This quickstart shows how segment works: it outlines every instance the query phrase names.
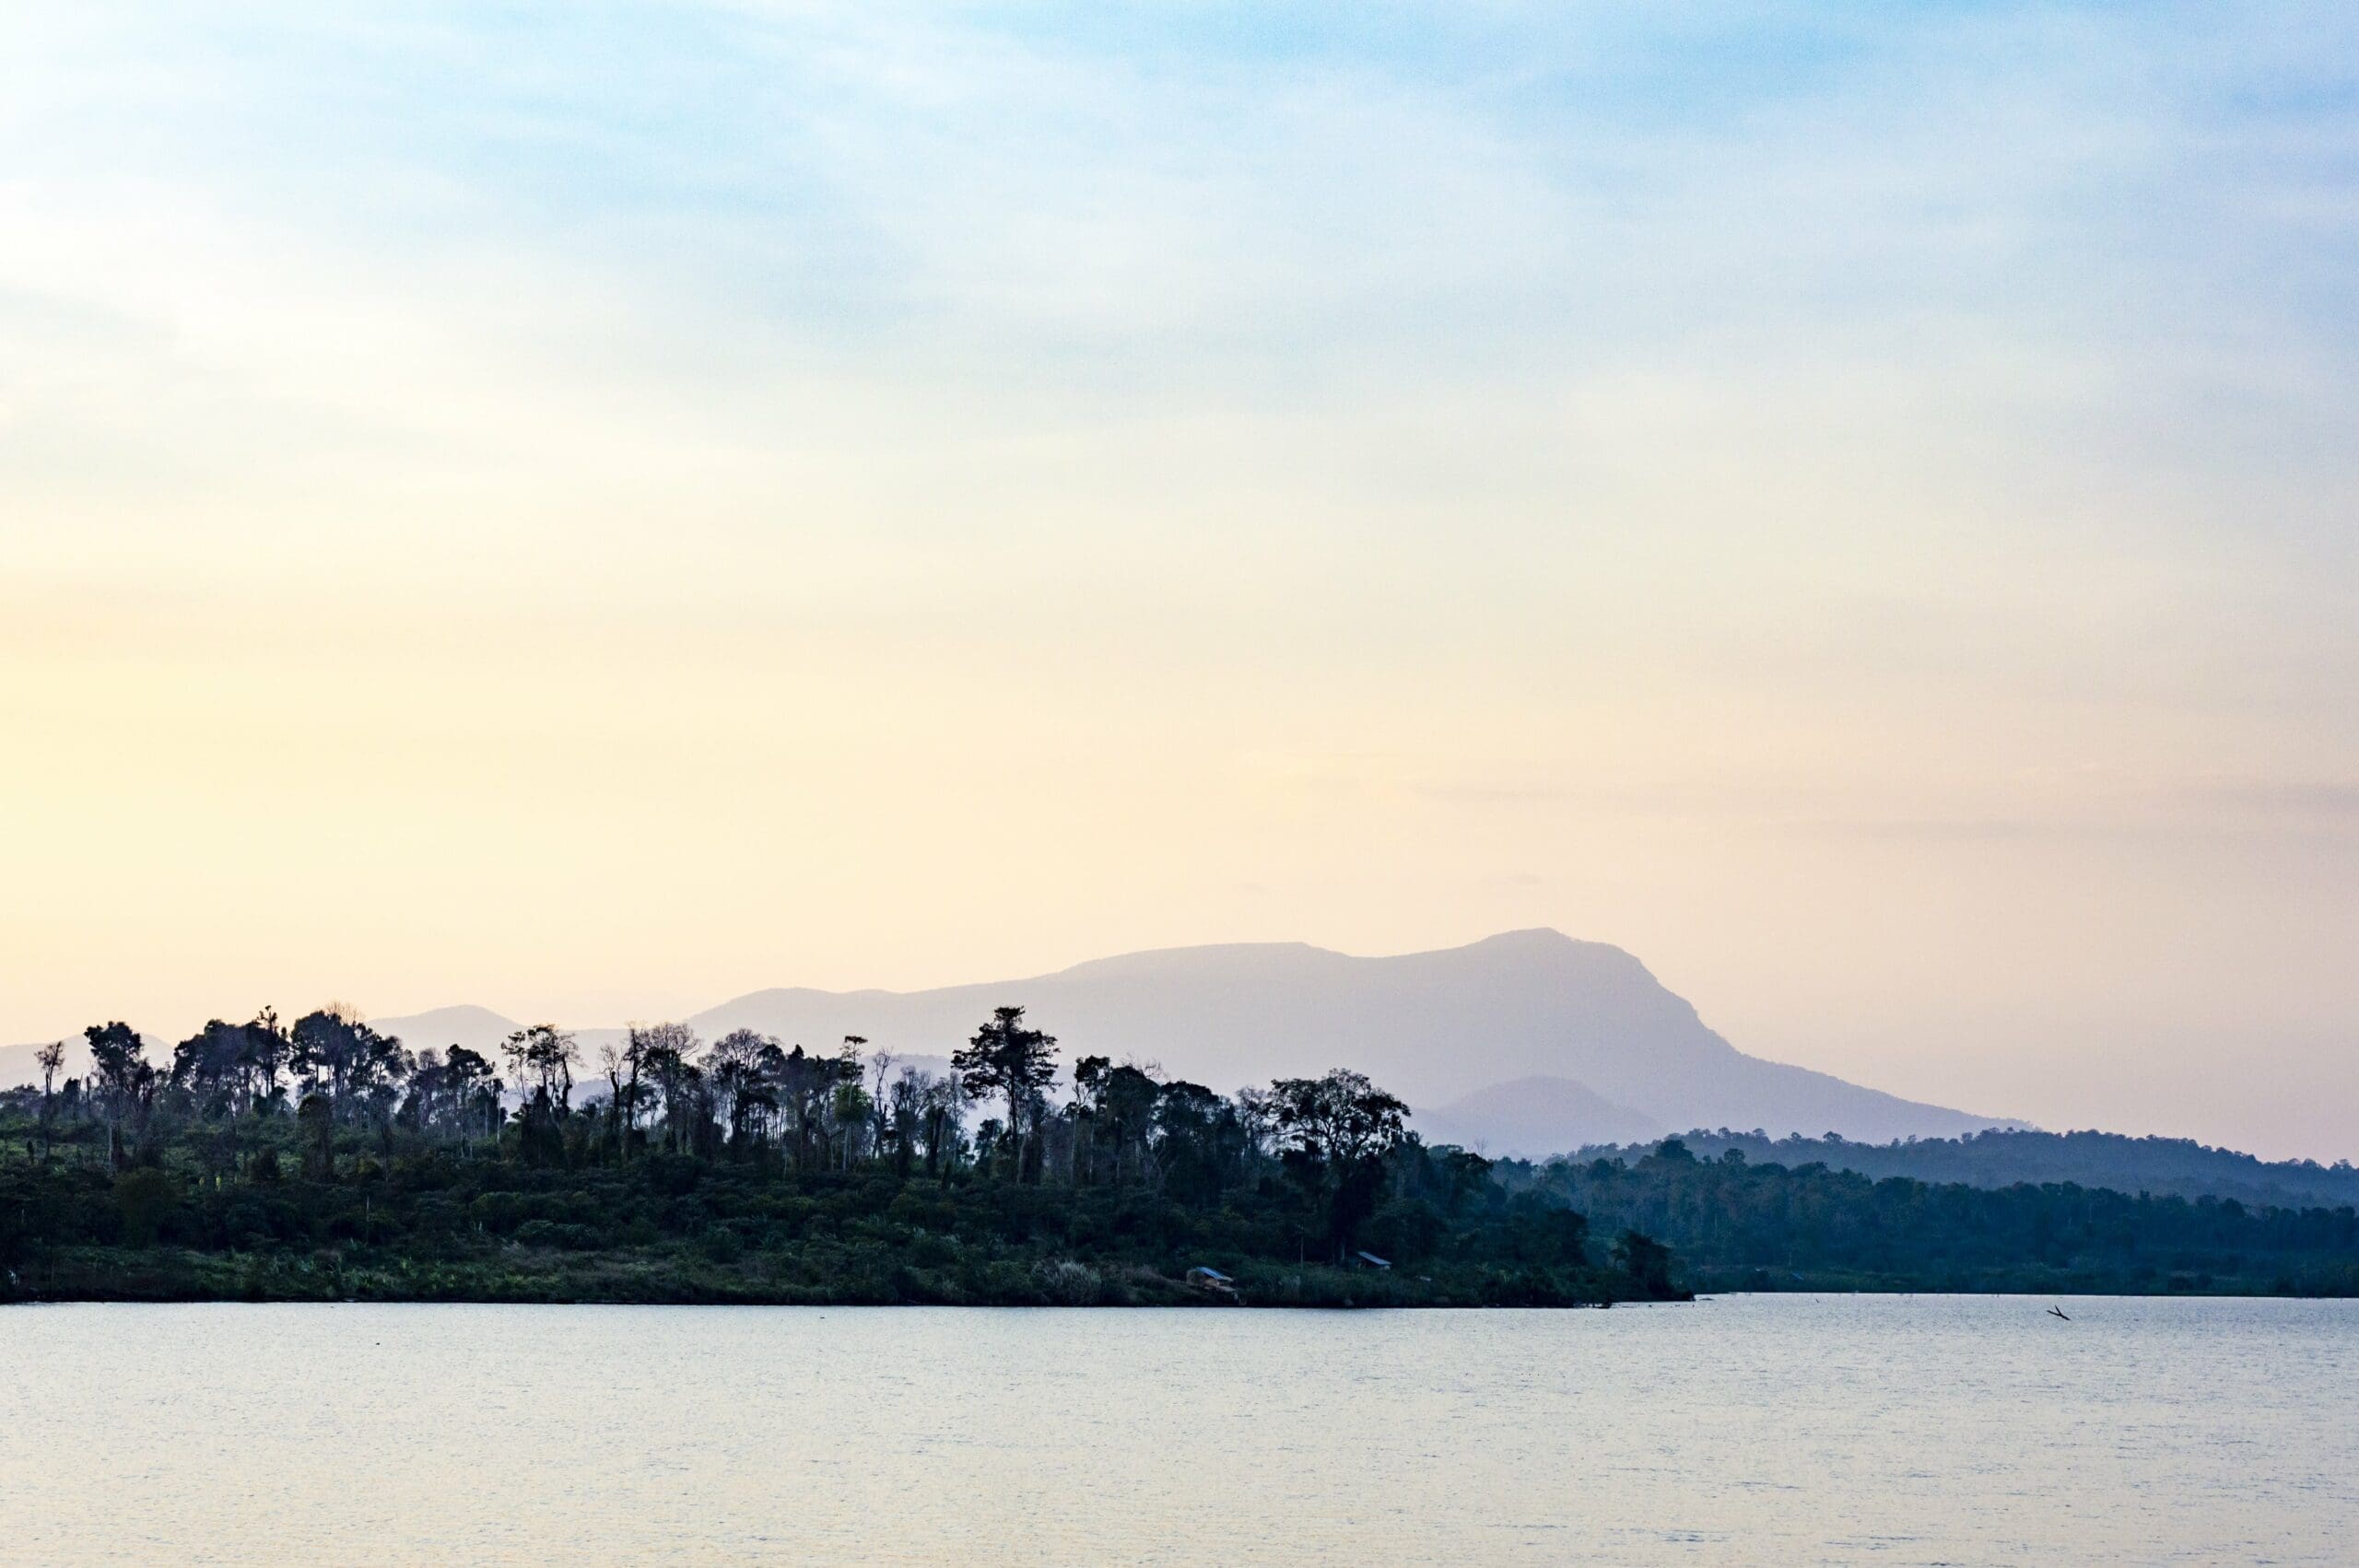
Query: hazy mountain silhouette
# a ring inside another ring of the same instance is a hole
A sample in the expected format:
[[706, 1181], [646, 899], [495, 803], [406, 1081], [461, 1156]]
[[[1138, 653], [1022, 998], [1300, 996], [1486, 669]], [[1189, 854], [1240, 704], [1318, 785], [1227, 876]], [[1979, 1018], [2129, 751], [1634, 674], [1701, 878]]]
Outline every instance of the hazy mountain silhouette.
[[[40, 1073], [36, 1059], [42, 1042], [0, 1047], [0, 1088], [40, 1083]], [[58, 1074], [58, 1082], [87, 1075], [89, 1066], [89, 1057], [85, 1042], [77, 1036], [67, 1040], [64, 1063]], [[150, 1055], [155, 1054], [150, 1041]]]
[[[1019, 1004], [1075, 1053], [1143, 1060], [1221, 1090], [1344, 1066], [1358, 1069], [1421, 1109], [1420, 1129], [1500, 1153], [1547, 1154], [1588, 1143], [1647, 1139], [1667, 1129], [1722, 1126], [1872, 1141], [1960, 1134], [2009, 1121], [1914, 1102], [1737, 1051], [1625, 951], [1538, 929], [1504, 934], [1450, 950], [1361, 958], [1298, 943], [1236, 944], [1153, 951], [1087, 962], [1046, 976], [912, 992], [769, 989], [738, 997], [687, 1020], [709, 1040], [742, 1026], [816, 1050], [832, 1050], [846, 1034], [937, 1066], [997, 1004]], [[519, 1022], [482, 1008], [456, 1007], [373, 1021], [414, 1049], [462, 1044], [488, 1055]], [[12, 1047], [0, 1061], [0, 1083], [30, 1078], [30, 1047]], [[618, 1030], [581, 1029], [583, 1083], [595, 1085], [594, 1047]]]
[[[1455, 1143], [1496, 1156], [1542, 1158], [1588, 1144], [1650, 1143], [1671, 1132], [1671, 1127], [1652, 1116], [1609, 1101], [1583, 1083], [1570, 1078], [1533, 1076], [1496, 1084], [1437, 1108], [1417, 1110], [1413, 1124], [1428, 1143]], [[1622, 1129], [1613, 1135], [1587, 1136], [1586, 1129]]]
[[[1456, 1136], [1505, 1152], [1541, 1153], [1661, 1129], [1721, 1125], [1875, 1139], [1951, 1135], [2006, 1121], [1920, 1104], [1738, 1052], [1625, 951], [1543, 930], [1501, 934], [1461, 948], [1386, 957], [1356, 957], [1299, 943], [1238, 944], [1154, 951], [1099, 960], [1032, 978], [912, 992], [772, 989], [736, 998], [689, 1020], [708, 1037], [741, 1026], [821, 1049], [853, 1033], [880, 1047], [940, 1055], [962, 1042], [994, 1004], [1021, 1003], [1070, 1049], [1156, 1062], [1168, 1072], [1223, 1088], [1351, 1065], [1432, 1114]], [[1553, 1081], [1518, 1099], [1515, 1080]]]
[[480, 1006], [457, 1005], [434, 1009], [419, 1013], [370, 1020], [373, 1026], [400, 1039], [408, 1049], [446, 1049], [461, 1045], [499, 1063], [498, 1048], [501, 1041], [523, 1026], [522, 1023]]

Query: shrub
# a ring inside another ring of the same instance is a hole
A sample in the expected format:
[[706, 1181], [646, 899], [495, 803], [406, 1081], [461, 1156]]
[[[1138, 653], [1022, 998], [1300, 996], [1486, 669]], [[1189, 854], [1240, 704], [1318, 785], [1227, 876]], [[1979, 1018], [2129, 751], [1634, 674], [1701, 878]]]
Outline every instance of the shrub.
[[1086, 1264], [1068, 1259], [1043, 1263], [1036, 1267], [1035, 1273], [1043, 1295], [1054, 1305], [1075, 1307], [1098, 1305], [1105, 1298], [1105, 1283], [1098, 1272]]

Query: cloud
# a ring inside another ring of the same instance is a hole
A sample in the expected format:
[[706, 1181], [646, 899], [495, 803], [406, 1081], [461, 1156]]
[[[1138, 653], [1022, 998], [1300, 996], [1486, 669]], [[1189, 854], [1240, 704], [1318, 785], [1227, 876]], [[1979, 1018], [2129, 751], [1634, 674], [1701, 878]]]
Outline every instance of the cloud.
[[[858, 981], [932, 942], [932, 965], [983, 972], [1111, 943], [1216, 937], [1241, 896], [1268, 933], [1399, 947], [1535, 919], [1691, 945], [1698, 987], [1790, 984], [1796, 1036], [1863, 975], [1939, 1008], [1898, 931], [1928, 907], [2012, 942], [2022, 904], [2130, 908], [2125, 953], [2206, 925], [2271, 933], [2292, 1011], [2333, 1014], [2340, 993], [2292, 971], [2351, 911], [2335, 857], [2359, 766], [2358, 452], [2359, 18], [2349, 6], [1266, 5], [443, 4], [365, 11], [267, 0], [222, 14], [119, 0], [26, 15], [0, 75], [0, 720], [26, 767], [0, 786], [24, 917], [5, 936], [53, 1009], [165, 948], [152, 907], [234, 895], [244, 933], [141, 984], [194, 988], [261, 952], [347, 961], [299, 911], [322, 866], [377, 888], [365, 950], [401, 976], [319, 975], [326, 991], [442, 992], [455, 920], [499, 994], [636, 961], [666, 993], [772, 982], [774, 954], [816, 953]], [[2121, 846], [2107, 857], [1892, 856], [1878, 841]], [[525, 882], [547, 888], [544, 930], [505, 912]], [[1806, 906], [1825, 926], [1745, 967]], [[2157, 977], [2124, 958], [2101, 999]]]

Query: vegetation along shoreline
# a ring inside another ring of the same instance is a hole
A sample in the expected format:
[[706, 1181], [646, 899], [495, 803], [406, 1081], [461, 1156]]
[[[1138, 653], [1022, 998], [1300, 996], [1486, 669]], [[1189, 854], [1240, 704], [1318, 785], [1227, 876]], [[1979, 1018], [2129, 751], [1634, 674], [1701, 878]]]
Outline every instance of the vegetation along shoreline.
[[2359, 1294], [2359, 1223], [2351, 1207], [2282, 1208], [2048, 1183], [1980, 1188], [1749, 1157], [1739, 1141], [1701, 1159], [1679, 1138], [1625, 1154], [1532, 1164], [1421, 1141], [1401, 1101], [1348, 1069], [1226, 1094], [1090, 1054], [1060, 1070], [1057, 1040], [1003, 1006], [936, 1073], [849, 1037], [823, 1054], [739, 1030], [708, 1045], [679, 1024], [635, 1027], [589, 1071], [570, 1036], [546, 1024], [515, 1032], [494, 1061], [464, 1047], [411, 1049], [344, 1009], [209, 1024], [158, 1062], [124, 1024], [91, 1026], [89, 1077], [57, 1081], [62, 1049], [44, 1051], [41, 1083], [0, 1093], [0, 1299], [1367, 1307], [1578, 1306], [1688, 1299], [1693, 1290], [1826, 1289]]

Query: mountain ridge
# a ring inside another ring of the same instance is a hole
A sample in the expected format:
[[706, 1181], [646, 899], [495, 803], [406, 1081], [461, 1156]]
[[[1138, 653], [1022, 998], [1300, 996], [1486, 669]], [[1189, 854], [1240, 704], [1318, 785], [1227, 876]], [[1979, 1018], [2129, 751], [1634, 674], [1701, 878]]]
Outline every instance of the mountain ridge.
[[[1231, 943], [1155, 949], [1090, 959], [1030, 977], [902, 991], [774, 987], [738, 995], [685, 1019], [708, 1039], [744, 1027], [821, 1051], [855, 1034], [875, 1049], [941, 1059], [999, 1005], [1018, 1005], [1075, 1051], [1147, 1062], [1218, 1089], [1350, 1066], [1399, 1094], [1434, 1126], [1504, 1153], [1543, 1153], [1637, 1136], [1641, 1129], [1727, 1126], [1815, 1136], [1827, 1130], [1864, 1141], [1954, 1135], [2018, 1122], [1914, 1101], [1738, 1050], [1626, 949], [1529, 927], [1452, 947], [1379, 956], [1353, 955], [1303, 942]], [[413, 1047], [493, 1047], [519, 1023], [493, 1010], [464, 1004], [376, 1021]], [[619, 1027], [576, 1030], [587, 1054], [622, 1036]]]

